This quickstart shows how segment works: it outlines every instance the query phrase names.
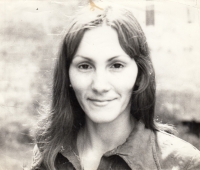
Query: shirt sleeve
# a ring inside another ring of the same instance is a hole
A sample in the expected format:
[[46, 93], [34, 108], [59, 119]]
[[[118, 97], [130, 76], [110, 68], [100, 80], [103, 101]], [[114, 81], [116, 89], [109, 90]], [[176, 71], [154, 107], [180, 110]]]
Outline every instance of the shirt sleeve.
[[187, 170], [200, 170], [200, 151], [195, 148], [193, 154], [193, 155], [189, 164], [187, 168]]

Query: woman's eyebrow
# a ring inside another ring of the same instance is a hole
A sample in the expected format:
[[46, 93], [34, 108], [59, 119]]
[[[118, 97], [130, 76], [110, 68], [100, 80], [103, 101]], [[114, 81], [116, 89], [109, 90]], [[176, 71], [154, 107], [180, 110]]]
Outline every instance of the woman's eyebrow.
[[74, 58], [78, 58], [79, 57], [85, 59], [89, 61], [94, 61], [90, 58], [85, 56], [79, 55], [75, 55]]
[[115, 56], [109, 59], [108, 58], [108, 62], [110, 62], [115, 59], [121, 56], [119, 55], [120, 56]]
[[[125, 56], [128, 56], [123, 54], [121, 55], [117, 55], [109, 59], [108, 58], [108, 62], [110, 62], [118, 58], [123, 59], [121, 60], [127, 61], [127, 57]], [[129, 55], [128, 58], [130, 58]]]

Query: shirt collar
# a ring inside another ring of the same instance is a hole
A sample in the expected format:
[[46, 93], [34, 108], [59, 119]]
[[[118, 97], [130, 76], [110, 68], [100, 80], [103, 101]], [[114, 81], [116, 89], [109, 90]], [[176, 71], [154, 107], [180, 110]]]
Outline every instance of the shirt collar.
[[[112, 150], [105, 153], [104, 156], [108, 157], [109, 156], [114, 155], [118, 155], [122, 158], [123, 158], [125, 162], [129, 165], [131, 169], [144, 170], [153, 169], [157, 169], [155, 158], [156, 157], [154, 148], [155, 144], [155, 140], [153, 131], [149, 129], [146, 129], [143, 123], [139, 122], [137, 122], [131, 133], [127, 139], [123, 144]], [[61, 152], [63, 156], [64, 156], [72, 163], [75, 168], [75, 169], [80, 170], [81, 168], [80, 161], [77, 150], [76, 148], [72, 148], [67, 151], [65, 151]]]

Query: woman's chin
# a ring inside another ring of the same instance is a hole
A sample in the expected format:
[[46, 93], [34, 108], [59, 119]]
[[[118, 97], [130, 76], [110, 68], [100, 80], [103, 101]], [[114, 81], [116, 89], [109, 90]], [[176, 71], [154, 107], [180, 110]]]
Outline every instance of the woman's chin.
[[105, 116], [105, 112], [103, 116], [103, 114], [93, 115], [87, 118], [94, 123], [99, 124], [110, 123], [117, 119], [117, 118], [119, 115], [120, 114], [115, 114], [107, 113]]

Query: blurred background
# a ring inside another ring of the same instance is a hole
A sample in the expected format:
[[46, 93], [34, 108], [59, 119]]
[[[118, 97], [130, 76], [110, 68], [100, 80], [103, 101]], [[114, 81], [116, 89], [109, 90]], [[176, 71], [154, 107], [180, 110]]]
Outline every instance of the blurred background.
[[[52, 80], [52, 71], [67, 24], [68, 19], [72, 16], [74, 11], [79, 9], [80, 2], [77, 0], [63, 0], [55, 1], [43, 0], [33, 1], [25, 0], [21, 1], [15, 0], [0, 0], [0, 105], [0, 170], [21, 170], [26, 167], [30, 167], [33, 144], [33, 130], [42, 106], [46, 106], [50, 99], [50, 92]], [[157, 88], [156, 119], [160, 122], [172, 124], [177, 128], [179, 137], [191, 143], [200, 150], [200, 42], [200, 0], [159, 0], [155, 1], [135, 0], [130, 1], [126, 0], [122, 1], [119, 0], [114, 2], [130, 8], [142, 26], [146, 35], [151, 51], [151, 55], [156, 73]]]

